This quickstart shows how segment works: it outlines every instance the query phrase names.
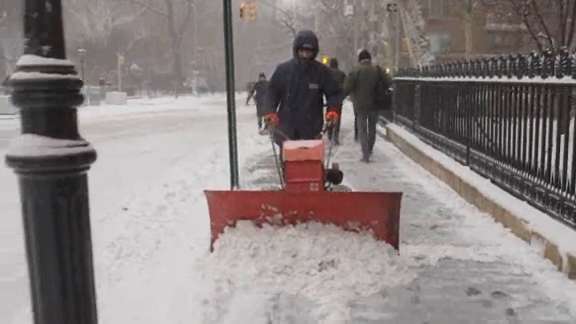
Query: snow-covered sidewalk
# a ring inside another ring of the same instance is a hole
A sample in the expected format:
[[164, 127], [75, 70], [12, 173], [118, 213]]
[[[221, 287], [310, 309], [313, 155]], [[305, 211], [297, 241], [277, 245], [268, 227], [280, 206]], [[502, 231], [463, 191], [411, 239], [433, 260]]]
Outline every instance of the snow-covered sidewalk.
[[[401, 153], [391, 144], [379, 139], [373, 162], [367, 165], [359, 162], [360, 152], [351, 137], [351, 123], [348, 117], [344, 127], [344, 145], [338, 148], [335, 159], [344, 171], [347, 184], [356, 190], [375, 191], [403, 191], [400, 257], [391, 256], [369, 244], [357, 250], [357, 242], [344, 234], [324, 241], [322, 235], [300, 245], [293, 242], [284, 247], [276, 242], [286, 234], [278, 233], [263, 244], [256, 234], [246, 236], [257, 237], [250, 246], [232, 232], [236, 245], [228, 241], [222, 248], [230, 251], [218, 252], [212, 258], [233, 254], [235, 258], [225, 265], [244, 265], [250, 271], [231, 270], [228, 277], [222, 278], [222, 260], [218, 259], [219, 271], [208, 272], [208, 277], [218, 277], [217, 290], [221, 290], [219, 318], [209, 322], [222, 323], [246, 322], [257, 323], [425, 323], [572, 323], [576, 320], [576, 286], [524, 242], [464, 201], [444, 184], [433, 177]], [[266, 186], [276, 182], [270, 155], [255, 158], [251, 182]], [[277, 257], [295, 256], [288, 268]], [[334, 265], [317, 274], [314, 268], [328, 263]], [[347, 268], [358, 259], [364, 259], [363, 267]], [[298, 267], [307, 263], [309, 272], [305, 273]], [[310, 245], [318, 252], [310, 258]], [[331, 249], [336, 249], [341, 252], [334, 256]]]
[[[576, 323], [576, 286], [522, 241], [462, 200], [453, 192], [403, 155], [391, 144], [378, 138], [373, 164], [361, 164], [359, 146], [353, 142], [351, 109], [344, 110], [343, 145], [338, 147], [334, 161], [339, 163], [345, 174], [346, 184], [357, 190], [376, 191], [403, 191], [400, 256], [396, 255], [389, 247], [366, 236], [343, 232], [336, 228], [314, 224], [292, 228], [257, 230], [246, 224], [222, 237], [214, 254], [209, 254], [209, 222], [203, 189], [227, 189], [228, 178], [226, 124], [224, 96], [144, 102], [132, 112], [108, 114], [104, 111], [92, 111], [82, 119], [85, 137], [95, 145], [100, 157], [90, 172], [93, 233], [100, 322], [106, 323], [399, 323]], [[239, 106], [238, 122], [242, 185], [246, 188], [270, 187], [277, 183], [269, 140], [257, 134], [254, 107]], [[12, 323], [31, 323], [29, 309], [17, 313]], [[9, 219], [19, 221], [17, 210], [10, 210]], [[8, 302], [7, 295], [0, 294], [0, 303]]]

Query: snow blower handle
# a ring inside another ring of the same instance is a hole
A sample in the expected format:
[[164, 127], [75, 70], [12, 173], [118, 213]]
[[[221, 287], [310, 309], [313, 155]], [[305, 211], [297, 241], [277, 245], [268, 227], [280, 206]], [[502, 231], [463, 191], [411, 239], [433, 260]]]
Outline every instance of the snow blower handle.
[[271, 130], [270, 134], [276, 134], [283, 138], [283, 140], [287, 141], [292, 140], [289, 136], [285, 134], [282, 130], [277, 127], [272, 127]]
[[277, 127], [279, 124], [279, 119], [276, 113], [269, 113], [264, 117], [264, 121], [268, 130], [271, 145], [275, 162], [275, 165], [281, 187], [283, 190], [285, 186], [284, 182], [283, 171], [279, 155], [276, 149], [275, 140], [275, 134], [282, 136], [285, 140], [289, 140], [289, 137], [285, 134]]
[[284, 182], [283, 171], [280, 159], [278, 153], [276, 149], [276, 145], [274, 139], [274, 132], [272, 131], [273, 132], [269, 132], [269, 136], [272, 148], [275, 164], [276, 169], [281, 187], [283, 190], [285, 186]]
[[326, 158], [326, 162], [325, 169], [329, 169], [332, 156], [334, 143], [333, 138], [333, 134], [338, 121], [340, 117], [338, 113], [335, 108], [331, 108], [329, 107], [326, 113], [325, 118], [326, 122], [322, 131], [321, 136], [326, 135], [328, 136], [328, 153]]

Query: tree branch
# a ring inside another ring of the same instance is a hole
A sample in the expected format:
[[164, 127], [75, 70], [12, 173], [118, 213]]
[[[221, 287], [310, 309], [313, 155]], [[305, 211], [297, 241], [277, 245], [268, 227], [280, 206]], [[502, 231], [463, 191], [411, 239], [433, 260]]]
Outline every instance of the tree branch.
[[573, 1], [571, 17], [569, 21], [569, 23], [570, 23], [568, 36], [566, 44], [568, 48], [572, 48], [572, 44], [574, 40], [574, 35], [576, 27], [576, 1]]
[[543, 51], [544, 47], [536, 33], [533, 28], [533, 27], [528, 19], [528, 13], [524, 9], [522, 5], [517, 2], [519, 0], [509, 0], [510, 4], [511, 2], [512, 7], [516, 13], [522, 20], [528, 31], [531, 37], [536, 44], [537, 47], [540, 52]]
[[538, 5], [536, 0], [531, 0], [530, 2], [532, 5], [534, 12], [534, 14], [538, 20], [544, 31], [546, 37], [549, 43], [549, 47], [552, 49], [555, 49], [554, 39], [542, 15], [542, 13]]
[[125, 0], [127, 1], [140, 6], [145, 9], [156, 14], [166, 17], [168, 16], [168, 13], [159, 8], [155, 7], [149, 2], [145, 0]]
[[556, 6], [557, 4], [559, 10], [560, 18], [558, 22], [558, 26], [560, 33], [560, 38], [561, 42], [560, 46], [565, 46], [566, 42], [567, 23], [568, 13], [564, 5], [565, 4], [565, 0], [556, 0]]
[[282, 26], [283, 26], [288, 29], [288, 30], [293, 37], [295, 37], [297, 33], [297, 31], [292, 17], [289, 17], [285, 16], [279, 19], [279, 20]]
[[192, 0], [186, 0], [186, 13], [179, 27], [178, 36], [179, 34], [179, 42], [181, 42], [182, 38], [186, 31], [186, 29], [189, 24], [190, 23], [193, 10], [196, 10], [194, 1]]

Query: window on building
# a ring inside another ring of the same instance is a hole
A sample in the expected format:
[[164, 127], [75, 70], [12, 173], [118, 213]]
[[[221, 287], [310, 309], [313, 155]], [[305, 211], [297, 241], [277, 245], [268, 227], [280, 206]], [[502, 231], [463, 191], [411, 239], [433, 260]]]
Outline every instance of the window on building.
[[434, 54], [441, 54], [445, 53], [449, 51], [451, 46], [451, 38], [449, 34], [445, 32], [439, 32], [437, 33], [432, 33], [429, 35], [430, 45], [430, 51]]
[[426, 4], [428, 15], [431, 18], [442, 18], [446, 16], [447, 14], [448, 5], [448, 1], [446, 0], [425, 0]]

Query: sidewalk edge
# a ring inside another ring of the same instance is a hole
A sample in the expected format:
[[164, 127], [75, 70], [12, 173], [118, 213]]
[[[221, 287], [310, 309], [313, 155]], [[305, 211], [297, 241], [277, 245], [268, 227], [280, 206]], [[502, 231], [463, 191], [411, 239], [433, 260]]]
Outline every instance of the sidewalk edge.
[[393, 129], [398, 125], [388, 125], [384, 127], [386, 134], [379, 130], [379, 134], [387, 139], [408, 157], [417, 163], [437, 178], [447, 184], [463, 198], [483, 212], [487, 213], [517, 236], [538, 250], [542, 256], [550, 261], [571, 279], [576, 281], [576, 254], [572, 252], [564, 252], [572, 247], [562, 246], [549, 237], [550, 235], [543, 232], [518, 215], [509, 208], [491, 198], [473, 185], [463, 177], [452, 171], [446, 166], [419, 148]]

